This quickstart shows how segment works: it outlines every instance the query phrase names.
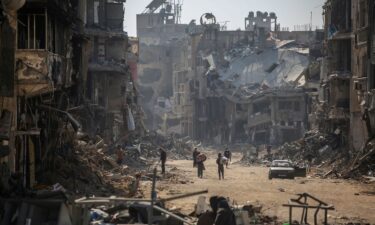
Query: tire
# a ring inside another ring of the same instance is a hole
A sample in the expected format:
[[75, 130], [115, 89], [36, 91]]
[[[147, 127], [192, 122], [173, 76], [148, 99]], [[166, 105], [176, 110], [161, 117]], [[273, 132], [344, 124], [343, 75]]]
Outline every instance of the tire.
[[269, 181], [270, 180], [272, 180], [272, 175], [270, 173], [268, 176]]

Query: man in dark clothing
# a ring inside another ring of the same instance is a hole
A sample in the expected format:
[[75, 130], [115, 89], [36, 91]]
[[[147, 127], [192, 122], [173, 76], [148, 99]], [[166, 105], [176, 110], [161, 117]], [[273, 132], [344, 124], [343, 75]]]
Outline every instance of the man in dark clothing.
[[165, 164], [167, 159], [167, 155], [166, 151], [161, 148], [159, 150], [160, 154], [160, 158], [161, 164], [162, 174], [165, 174]]
[[214, 224], [217, 225], [236, 225], [236, 220], [235, 216], [228, 203], [226, 199], [219, 200], [217, 213]]
[[219, 180], [224, 179], [224, 165], [227, 161], [227, 159], [225, 157], [224, 158], [220, 152], [218, 155], [217, 161], [216, 159], [216, 163], [218, 166], [218, 170]]
[[198, 151], [197, 160], [197, 166], [198, 174], [198, 178], [203, 178], [203, 171], [205, 170], [204, 161], [206, 160], [206, 156], [203, 154], [199, 152]]
[[226, 149], [224, 152], [224, 155], [228, 160], [226, 164], [226, 168], [228, 168], [229, 160], [231, 163], [231, 158], [232, 154], [230, 150], [227, 148]]
[[204, 163], [203, 161], [199, 161], [198, 163], [197, 161], [198, 174], [198, 178], [203, 178], [203, 172], [205, 169]]
[[197, 157], [199, 153], [197, 149], [198, 148], [194, 148], [193, 153], [193, 167], [196, 167], [197, 165]]

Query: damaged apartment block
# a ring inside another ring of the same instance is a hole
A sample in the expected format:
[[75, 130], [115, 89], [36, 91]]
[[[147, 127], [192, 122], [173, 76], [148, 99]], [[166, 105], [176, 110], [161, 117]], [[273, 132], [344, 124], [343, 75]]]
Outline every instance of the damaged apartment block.
[[[9, 81], [14, 80], [14, 85], [7, 86], [11, 90], [1, 89], [1, 125], [2, 137], [7, 137], [6, 145], [9, 149], [8, 155], [1, 159], [2, 167], [8, 167], [10, 171], [22, 174], [21, 181], [24, 188], [32, 187], [44, 178], [44, 170], [49, 167], [49, 161], [55, 154], [65, 152], [67, 146], [71, 144], [72, 138], [71, 134], [79, 129], [80, 125], [67, 110], [79, 101], [80, 78], [82, 74], [81, 64], [73, 63], [73, 59], [82, 57], [80, 50], [73, 53], [73, 45], [72, 40], [77, 38], [81, 33], [79, 14], [81, 5], [79, 1], [27, 1], [17, 9], [3, 9], [8, 16], [1, 26], [2, 40], [7, 42], [1, 42], [2, 58], [8, 64], [1, 64], [1, 75]], [[10, 173], [1, 175], [7, 177]], [[6, 191], [12, 187], [5, 187]]]
[[[215, 22], [216, 18], [210, 13], [203, 14], [201, 18], [201, 25], [196, 25], [193, 20], [188, 27], [189, 39], [186, 43], [191, 54], [180, 54], [181, 60], [190, 63], [179, 67], [181, 72], [174, 75], [174, 79], [178, 82], [175, 86], [179, 90], [177, 96], [178, 100], [173, 103], [185, 110], [180, 121], [181, 134], [203, 141], [209, 141], [215, 144], [245, 142], [256, 144], [280, 144], [300, 138], [309, 126], [307, 118], [308, 113], [307, 102], [310, 97], [306, 95], [304, 87], [316, 90], [315, 77], [319, 77], [316, 67], [311, 65], [314, 58], [309, 56], [309, 47], [316, 43], [318, 36], [318, 31], [280, 32], [276, 14], [272, 13], [251, 12], [245, 19], [246, 29], [233, 31], [223, 29]], [[287, 39], [292, 36], [297, 36], [297, 40]]]
[[87, 17], [85, 29], [85, 35], [88, 39], [88, 53], [90, 56], [88, 60], [87, 89], [86, 97], [93, 103], [94, 111], [94, 117], [92, 121], [87, 123], [88, 129], [95, 132], [105, 138], [105, 140], [114, 141], [118, 140], [124, 132], [132, 131], [136, 129], [134, 119], [140, 108], [136, 107], [137, 100], [135, 93], [135, 86], [130, 68], [127, 63], [128, 50], [130, 47], [127, 33], [123, 31], [124, 10], [123, 1], [87, 1]]
[[342, 144], [345, 146], [352, 146], [345, 150], [349, 151], [352, 147], [356, 152], [365, 146], [372, 132], [371, 117], [367, 108], [371, 108], [367, 92], [368, 88], [372, 88], [371, 83], [373, 72], [370, 61], [371, 57], [371, 32], [374, 21], [370, 15], [373, 11], [373, 2], [365, 0], [347, 0], [343, 1], [331, 0], [326, 2], [324, 6], [325, 26], [325, 41], [326, 45], [324, 57], [322, 63], [322, 70], [321, 75], [322, 87], [320, 95], [323, 113], [320, 121], [322, 130], [329, 132], [335, 132], [341, 135]]
[[[48, 183], [55, 179], [53, 174], [59, 169], [56, 160], [70, 158], [74, 153], [73, 147], [76, 135], [82, 131], [92, 137], [99, 135], [109, 143], [121, 139], [127, 139], [129, 133], [138, 131], [142, 128], [140, 109], [137, 104], [137, 93], [133, 78], [136, 72], [136, 66], [129, 67], [126, 57], [131, 57], [132, 63], [136, 64], [138, 56], [137, 40], [130, 46], [127, 33], [123, 31], [124, 9], [124, 1], [81, 1], [75, 0], [63, 1], [27, 0], [23, 3], [12, 4], [16, 1], [5, 1], [0, 8], [2, 14], [0, 26], [0, 49], [1, 53], [0, 68], [0, 155], [1, 176], [0, 190], [6, 194], [31, 188], [40, 183]], [[8, 179], [17, 179], [17, 189], [7, 184]]]

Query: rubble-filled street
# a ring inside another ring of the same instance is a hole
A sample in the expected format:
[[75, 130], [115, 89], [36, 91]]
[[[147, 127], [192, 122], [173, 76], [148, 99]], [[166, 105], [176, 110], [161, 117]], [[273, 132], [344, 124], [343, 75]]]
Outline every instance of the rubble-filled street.
[[[333, 223], [346, 223], [351, 222], [374, 223], [375, 219], [373, 212], [375, 208], [375, 183], [362, 183], [352, 180], [330, 179], [322, 179], [316, 175], [316, 169], [305, 177], [292, 180], [286, 179], [280, 179], [268, 180], [268, 168], [264, 165], [260, 165], [244, 166], [240, 161], [243, 153], [235, 153], [232, 164], [225, 171], [225, 179], [219, 182], [215, 162], [216, 154], [216, 150], [211, 150], [209, 158], [206, 164], [206, 172], [203, 179], [196, 178], [196, 168], [193, 168], [190, 160], [173, 160], [167, 164], [172, 173], [178, 172], [182, 174], [181, 182], [162, 181], [157, 185], [157, 189], [160, 193], [160, 197], [167, 197], [176, 194], [185, 193], [194, 190], [198, 190], [204, 187], [209, 189], [208, 195], [220, 195], [229, 196], [231, 201], [239, 205], [249, 204], [262, 206], [262, 213], [271, 217], [276, 216], [281, 221], [288, 221], [288, 208], [282, 206], [291, 198], [295, 197], [296, 193], [308, 193], [321, 198], [335, 206], [335, 210], [330, 212], [328, 216]], [[187, 214], [193, 211], [194, 207], [197, 203], [197, 199], [193, 197], [183, 200], [172, 201], [168, 206], [172, 208], [178, 209]], [[297, 210], [295, 212], [296, 216], [301, 212]]]
[[116, 0], [0, 0], [0, 225], [309, 225], [375, 225], [375, 0], [369, 0]]

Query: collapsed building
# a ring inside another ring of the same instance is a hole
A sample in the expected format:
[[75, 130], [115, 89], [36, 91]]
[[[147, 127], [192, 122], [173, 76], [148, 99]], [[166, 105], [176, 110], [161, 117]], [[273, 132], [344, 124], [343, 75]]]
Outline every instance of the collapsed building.
[[173, 79], [173, 75], [177, 69], [175, 59], [186, 50], [184, 44], [187, 36], [185, 32], [187, 24], [180, 24], [180, 6], [179, 2], [162, 0], [164, 1], [154, 0], [148, 5], [143, 13], [137, 15], [137, 35], [139, 39], [139, 50], [140, 56], [138, 64], [138, 75], [137, 79], [142, 95], [140, 101], [142, 106], [145, 111], [145, 116], [144, 120], [147, 127], [153, 130], [163, 129], [163, 124], [171, 122], [173, 125], [173, 121], [178, 117], [172, 111], [172, 105], [174, 92], [172, 83]]
[[127, 61], [128, 43], [127, 33], [123, 31], [124, 4], [125, 0], [113, 1], [26, 1], [3, 1], [0, 7], [0, 49], [1, 53], [0, 68], [0, 135], [1, 191], [6, 191], [8, 178], [12, 174], [20, 174], [22, 188], [30, 188], [39, 183], [43, 183], [44, 173], [53, 171], [55, 157], [67, 157], [74, 152], [73, 143], [77, 133], [83, 131], [91, 136], [100, 135], [109, 143], [125, 137], [142, 125], [138, 120], [140, 112], [137, 102], [137, 93]]
[[[189, 136], [199, 140], [219, 143], [246, 142], [268, 144], [279, 144], [300, 138], [309, 125], [307, 114], [312, 110], [306, 106], [310, 98], [303, 87], [315, 89], [319, 82], [319, 73], [312, 69], [311, 62], [317, 58], [310, 55], [309, 48], [319, 41], [321, 31], [310, 31], [309, 35], [301, 36], [298, 41], [278, 38], [276, 17], [275, 13], [265, 14], [258, 13], [258, 17], [263, 19], [254, 19], [254, 15], [250, 13], [249, 17], [244, 20], [248, 29], [232, 31], [221, 30], [212, 14], [204, 14], [201, 19], [201, 25], [190, 24], [188, 28], [190, 39], [187, 44], [189, 53], [181, 54], [177, 60], [187, 63], [176, 76], [174, 86], [179, 90], [178, 101], [174, 101], [174, 105], [184, 110], [180, 124], [180, 131], [183, 136]], [[273, 109], [272, 116], [262, 121], [252, 118], [258, 115], [256, 100], [262, 103], [263, 99], [273, 99], [265, 102], [264, 109], [267, 113]], [[253, 26], [258, 20], [263, 22], [257, 26]], [[283, 33], [282, 38], [291, 36]], [[291, 106], [284, 109], [284, 103]], [[276, 116], [280, 114], [296, 116]], [[269, 138], [261, 138], [265, 135]]]

